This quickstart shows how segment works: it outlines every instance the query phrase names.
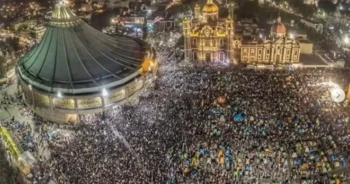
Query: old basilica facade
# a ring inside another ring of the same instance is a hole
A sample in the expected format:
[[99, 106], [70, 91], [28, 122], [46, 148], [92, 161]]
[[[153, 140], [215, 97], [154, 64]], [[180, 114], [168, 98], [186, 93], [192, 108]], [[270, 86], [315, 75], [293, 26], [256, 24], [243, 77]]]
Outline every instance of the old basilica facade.
[[253, 36], [249, 38], [245, 38], [241, 35], [235, 33], [234, 21], [230, 15], [226, 18], [222, 19], [218, 17], [219, 9], [217, 5], [211, 0], [207, 0], [207, 3], [203, 6], [202, 11], [199, 5], [196, 5], [194, 9], [194, 17], [191, 19], [184, 18], [183, 23], [183, 28], [184, 44], [185, 60], [197, 62], [230, 62], [235, 63], [239, 62], [247, 64], [283, 64], [298, 63], [300, 58], [300, 45], [297, 39], [287, 36], [287, 31], [279, 16], [271, 28], [271, 32], [268, 38], [262, 38], [257, 36]]

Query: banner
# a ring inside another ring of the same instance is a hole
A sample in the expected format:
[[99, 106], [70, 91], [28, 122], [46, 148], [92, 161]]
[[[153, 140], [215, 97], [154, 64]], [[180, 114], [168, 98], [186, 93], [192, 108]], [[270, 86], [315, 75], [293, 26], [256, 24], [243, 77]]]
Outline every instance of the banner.
[[139, 81], [135, 81], [135, 82], [128, 86], [128, 90], [129, 96], [133, 94], [139, 90], [143, 87], [143, 81], [141, 78]]
[[106, 104], [109, 104], [117, 102], [122, 100], [126, 98], [126, 94], [124, 89], [114, 92], [107, 97]]
[[35, 92], [34, 91], [35, 106], [44, 107], [50, 107], [50, 100], [48, 96]]
[[95, 108], [102, 107], [102, 99], [100, 97], [97, 97], [93, 98], [79, 99], [78, 98], [77, 103], [79, 109], [90, 109]]
[[67, 109], [74, 110], [75, 108], [75, 104], [74, 99], [59, 98], [55, 98], [54, 100], [53, 98], [53, 103], [55, 108], [63, 109]]

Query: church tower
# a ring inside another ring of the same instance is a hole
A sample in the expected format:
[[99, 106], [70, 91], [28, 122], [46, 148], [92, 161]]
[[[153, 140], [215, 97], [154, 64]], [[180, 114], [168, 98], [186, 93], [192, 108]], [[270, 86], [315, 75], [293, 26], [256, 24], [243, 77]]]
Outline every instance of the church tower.
[[225, 22], [226, 35], [227, 51], [227, 59], [231, 61], [232, 63], [234, 56], [233, 42], [234, 38], [234, 22], [231, 16], [232, 15], [229, 15]]
[[203, 18], [204, 18], [206, 22], [207, 21], [211, 20], [214, 21], [218, 20], [218, 15], [219, 9], [217, 5], [213, 3], [213, 0], [207, 0], [207, 2], [204, 6], [202, 10]]
[[194, 18], [200, 18], [201, 17], [200, 12], [200, 6], [197, 4], [196, 3], [194, 10]]
[[185, 18], [184, 17], [183, 24], [183, 29], [184, 45], [184, 56], [185, 62], [186, 62], [190, 61], [191, 57], [191, 39], [190, 35], [191, 27], [191, 21], [189, 19]]

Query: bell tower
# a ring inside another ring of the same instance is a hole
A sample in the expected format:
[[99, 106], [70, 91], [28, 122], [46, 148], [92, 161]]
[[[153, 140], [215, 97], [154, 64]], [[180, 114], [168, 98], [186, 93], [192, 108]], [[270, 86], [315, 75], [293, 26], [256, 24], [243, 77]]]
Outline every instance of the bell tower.
[[189, 19], [185, 18], [183, 20], [183, 29], [184, 45], [184, 56], [185, 62], [188, 62], [190, 60], [191, 56], [191, 39], [190, 35], [191, 25], [191, 21]]
[[196, 3], [194, 10], [194, 17], [196, 18], [200, 18], [201, 14], [200, 16], [201, 9], [200, 11], [200, 6], [197, 4]]
[[226, 35], [227, 51], [227, 59], [231, 61], [232, 62], [234, 58], [234, 48], [233, 44], [234, 36], [234, 22], [230, 14], [229, 15], [225, 22]]

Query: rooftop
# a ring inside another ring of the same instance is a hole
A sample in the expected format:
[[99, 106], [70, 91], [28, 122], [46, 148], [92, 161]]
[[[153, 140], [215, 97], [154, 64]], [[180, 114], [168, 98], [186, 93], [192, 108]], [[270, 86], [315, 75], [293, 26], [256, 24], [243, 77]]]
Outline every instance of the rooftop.
[[26, 83], [30, 84], [36, 89], [48, 92], [59, 92], [73, 94], [88, 93], [100, 91], [102, 86], [113, 87], [127, 83], [134, 78], [139, 75], [139, 70], [146, 54], [146, 49], [143, 42], [132, 38], [119, 36], [111, 37], [96, 30], [77, 17], [66, 7], [62, 5], [57, 5], [54, 12], [55, 15], [48, 25], [41, 42], [33, 48], [23, 57], [19, 60], [17, 70], [19, 75]]

